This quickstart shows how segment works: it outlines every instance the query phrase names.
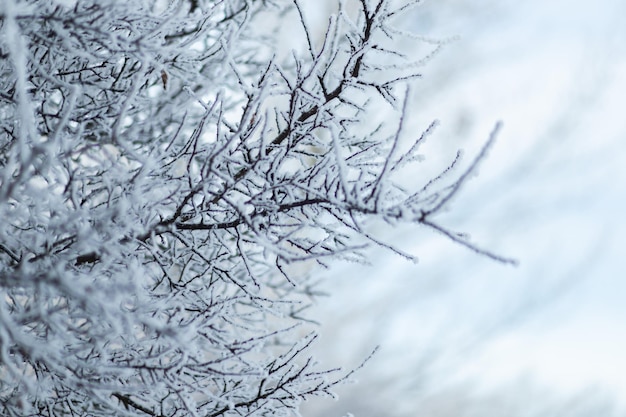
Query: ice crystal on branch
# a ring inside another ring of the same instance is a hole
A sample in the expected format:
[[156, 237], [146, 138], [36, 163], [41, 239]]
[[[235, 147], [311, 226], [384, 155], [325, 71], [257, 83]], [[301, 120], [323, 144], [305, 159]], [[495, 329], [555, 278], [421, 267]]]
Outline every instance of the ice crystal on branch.
[[[297, 415], [298, 403], [312, 395], [328, 395], [345, 374], [319, 368], [306, 352], [315, 337], [302, 331], [303, 311], [315, 291], [301, 265], [331, 258], [362, 260], [361, 250], [368, 241], [378, 242], [361, 227], [366, 219], [376, 217], [395, 222], [417, 222], [447, 232], [431, 218], [446, 203], [467, 175], [462, 175], [454, 186], [406, 191], [392, 184], [395, 169], [416, 159], [417, 147], [430, 128], [403, 154], [398, 146], [409, 104], [407, 86], [416, 76], [412, 63], [392, 48], [401, 33], [390, 24], [398, 12], [385, 1], [362, 0], [357, 14], [340, 10], [331, 17], [321, 43], [307, 30], [306, 17], [298, 2], [288, 7], [281, 2], [243, 0], [99, 1], [7, 0], [0, 7], [0, 321], [0, 411], [3, 415], [150, 416]], [[277, 56], [265, 16], [269, 13], [298, 21], [307, 51], [283, 58]], [[368, 120], [383, 101], [398, 114], [385, 125], [372, 127]], [[475, 248], [450, 232], [451, 238]]]

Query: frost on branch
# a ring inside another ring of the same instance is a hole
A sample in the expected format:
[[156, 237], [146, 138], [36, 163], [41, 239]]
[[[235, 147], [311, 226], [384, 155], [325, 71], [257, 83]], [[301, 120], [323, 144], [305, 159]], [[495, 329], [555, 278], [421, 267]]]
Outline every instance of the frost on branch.
[[[393, 29], [392, 19], [404, 9], [392, 10], [387, 2], [363, 0], [357, 14], [340, 10], [330, 19], [322, 42], [316, 42], [297, 3], [285, 12], [283, 2], [243, 0], [220, 1], [84, 0], [7, 0], [0, 5], [0, 409], [1, 415], [144, 416], [297, 415], [299, 403], [311, 395], [331, 395], [331, 388], [346, 377], [340, 371], [320, 369], [306, 351], [316, 336], [305, 331], [303, 311], [316, 293], [303, 266], [333, 258], [362, 261], [365, 244], [378, 241], [362, 228], [368, 218], [424, 224], [481, 253], [506, 261], [476, 247], [436, 223], [433, 216], [447, 203], [477, 163], [450, 185], [437, 187], [442, 174], [420, 190], [402, 190], [392, 182], [398, 168], [418, 159], [417, 149], [434, 125], [405, 150], [400, 145], [409, 108], [408, 85], [417, 75], [411, 62], [392, 47], [403, 34]], [[306, 49], [281, 59], [275, 52], [267, 15], [297, 20]], [[378, 127], [367, 123], [383, 104], [397, 112], [395, 118]]]

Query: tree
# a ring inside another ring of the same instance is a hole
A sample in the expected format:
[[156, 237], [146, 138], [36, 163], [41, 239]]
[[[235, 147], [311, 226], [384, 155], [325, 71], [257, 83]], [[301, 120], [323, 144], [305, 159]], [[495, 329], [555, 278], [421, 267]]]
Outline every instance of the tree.
[[[333, 386], [351, 375], [319, 368], [306, 351], [316, 334], [306, 331], [305, 309], [316, 292], [310, 275], [302, 266], [335, 258], [365, 262], [362, 250], [370, 241], [411, 257], [377, 239], [366, 228], [367, 219], [423, 224], [482, 254], [504, 262], [511, 261], [481, 249], [438, 224], [434, 218], [465, 182], [495, 137], [495, 130], [484, 149], [466, 170], [452, 177], [458, 158], [440, 174], [410, 191], [393, 184], [405, 164], [419, 159], [418, 148], [435, 127], [435, 123], [406, 146], [403, 128], [410, 113], [408, 86], [419, 74], [394, 43], [406, 34], [393, 28], [391, 21], [417, 1], [393, 9], [390, 2], [362, 0], [355, 14], [341, 7], [329, 20], [322, 42], [317, 42], [297, 1], [291, 7], [267, 0], [126, 1], [116, 0], [8, 0], [0, 5], [0, 219], [0, 410], [3, 415], [142, 416], [296, 415], [300, 401], [312, 395], [330, 395]], [[285, 22], [299, 22], [299, 33], [307, 47], [284, 57], [277, 52], [273, 28]], [[393, 118], [371, 125], [383, 104], [397, 113]]]

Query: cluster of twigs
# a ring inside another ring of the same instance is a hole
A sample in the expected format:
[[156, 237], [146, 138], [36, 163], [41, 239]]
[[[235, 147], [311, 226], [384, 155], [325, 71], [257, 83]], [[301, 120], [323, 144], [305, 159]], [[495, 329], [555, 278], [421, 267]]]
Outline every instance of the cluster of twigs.
[[[267, 1], [46, 1], [10, 0], [0, 8], [0, 308], [0, 411], [2, 415], [144, 416], [295, 415], [301, 401], [311, 395], [330, 395], [333, 386], [347, 378], [336, 370], [320, 371], [306, 351], [315, 336], [302, 333], [303, 311], [315, 291], [305, 270], [308, 264], [334, 258], [361, 261], [368, 240], [402, 252], [369, 234], [363, 224], [372, 218], [426, 225], [481, 254], [506, 262], [439, 225], [432, 217], [456, 194], [483, 154], [447, 186], [448, 169], [418, 190], [407, 191], [394, 185], [392, 176], [417, 158], [418, 149], [435, 124], [403, 148], [410, 99], [407, 85], [418, 76], [410, 60], [393, 49], [394, 42], [405, 34], [394, 29], [390, 21], [409, 6], [392, 9], [386, 0], [361, 0], [359, 12], [353, 15], [340, 8], [330, 19], [320, 42], [308, 28], [305, 12], [296, 1], [290, 18], [298, 18], [307, 47], [285, 61], [272, 55], [272, 40], [265, 28], [268, 10], [279, 16], [280, 6]], [[388, 123], [374, 127], [367, 121], [385, 105], [392, 116]]]

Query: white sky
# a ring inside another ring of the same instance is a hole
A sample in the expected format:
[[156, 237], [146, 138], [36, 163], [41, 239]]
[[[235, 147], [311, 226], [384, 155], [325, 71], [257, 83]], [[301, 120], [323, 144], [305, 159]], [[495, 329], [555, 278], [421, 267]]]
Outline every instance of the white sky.
[[595, 387], [626, 407], [626, 296], [626, 141], [626, 1], [531, 0], [524, 2], [507, 0], [429, 1], [406, 26], [431, 37], [461, 34], [461, 38], [424, 69], [423, 85], [415, 92], [420, 111], [411, 122], [423, 130], [434, 117], [443, 122], [426, 150], [447, 157], [459, 146], [474, 154], [497, 120], [504, 120], [504, 129], [486, 164], [441, 221], [471, 234], [476, 243], [521, 260], [519, 268], [504, 267], [476, 256], [438, 237], [416, 240], [415, 229], [380, 232], [423, 260], [415, 267], [387, 254], [376, 252], [372, 269], [342, 266], [333, 271], [328, 291], [339, 293], [319, 306], [335, 326], [326, 333], [324, 351], [339, 362], [353, 358], [377, 343], [384, 347], [362, 380], [364, 384], [381, 372], [404, 377], [409, 367], [428, 360], [428, 349], [439, 350], [444, 359], [427, 375], [441, 381], [471, 380], [474, 387], [488, 390], [525, 378], [563, 396], [576, 396], [587, 387]]
[[[520, 6], [500, 3], [499, 23], [492, 25], [469, 26], [463, 41], [474, 43], [480, 65], [469, 70], [457, 100], [478, 95], [468, 107], [478, 106], [480, 116], [500, 113], [507, 127], [497, 148], [483, 168], [484, 174], [479, 181], [488, 189], [478, 197], [489, 198], [487, 193], [511, 187], [498, 209], [515, 210], [514, 216], [493, 214], [497, 225], [512, 232], [507, 241], [522, 260], [521, 268], [510, 275], [519, 275], [529, 283], [562, 279], [577, 282], [575, 286], [560, 294], [525, 323], [494, 340], [471, 367], [480, 378], [507, 379], [526, 372], [554, 389], [572, 392], [587, 385], [606, 387], [626, 404], [626, 309], [625, 239], [626, 223], [620, 218], [626, 210], [626, 144], [626, 102], [623, 97], [626, 90], [626, 49], [622, 44], [626, 34], [626, 7], [622, 1], [529, 1]], [[494, 171], [503, 175], [505, 181], [491, 181]], [[469, 196], [467, 201], [478, 206], [480, 201]]]

